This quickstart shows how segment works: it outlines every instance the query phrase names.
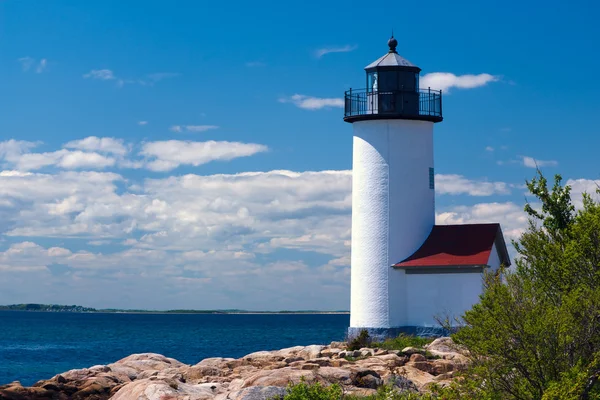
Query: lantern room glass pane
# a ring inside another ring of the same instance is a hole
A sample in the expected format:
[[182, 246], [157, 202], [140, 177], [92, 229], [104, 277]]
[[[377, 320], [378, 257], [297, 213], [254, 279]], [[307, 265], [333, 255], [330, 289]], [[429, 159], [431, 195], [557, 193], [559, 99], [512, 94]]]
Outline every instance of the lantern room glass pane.
[[378, 80], [377, 72], [369, 72], [367, 76], [367, 91], [370, 92], [376, 92], [377, 90], [378, 84], [377, 80]]

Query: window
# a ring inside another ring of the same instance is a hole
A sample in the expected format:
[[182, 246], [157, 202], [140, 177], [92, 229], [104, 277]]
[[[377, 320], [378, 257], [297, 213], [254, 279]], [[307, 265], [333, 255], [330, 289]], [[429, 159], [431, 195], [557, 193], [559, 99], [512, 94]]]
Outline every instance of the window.
[[434, 189], [434, 168], [429, 168], [429, 185], [430, 189]]
[[376, 92], [378, 87], [377, 78], [377, 72], [368, 73], [367, 92]]

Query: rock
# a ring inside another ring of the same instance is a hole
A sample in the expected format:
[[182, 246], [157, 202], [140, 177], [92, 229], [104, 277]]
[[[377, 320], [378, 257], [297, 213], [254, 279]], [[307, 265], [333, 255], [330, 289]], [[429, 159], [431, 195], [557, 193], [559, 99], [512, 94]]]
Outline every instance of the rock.
[[434, 369], [432, 364], [427, 361], [412, 361], [407, 364], [407, 365], [430, 374], [433, 374]]
[[285, 358], [289, 357], [293, 357], [297, 355], [300, 351], [304, 350], [305, 346], [293, 346], [295, 347], [285, 348], [278, 351], [277, 350], [277, 354]]
[[464, 348], [454, 343], [452, 339], [448, 337], [442, 337], [434, 340], [433, 342], [426, 346], [427, 351], [431, 354], [438, 357], [445, 359], [451, 360], [465, 364], [469, 363], [469, 352]]
[[400, 368], [399, 374], [403, 376], [407, 379], [411, 381], [416, 385], [419, 390], [422, 390], [424, 386], [434, 381], [434, 376], [426, 372], [413, 367], [409, 364], [406, 365]]
[[428, 360], [426, 358], [426, 357], [421, 354], [415, 353], [410, 356], [410, 361], [413, 362], [420, 362]]
[[385, 381], [385, 383], [396, 387], [402, 391], [418, 392], [418, 389], [414, 382], [401, 375], [397, 375], [391, 374], [393, 375], [389, 375]]
[[129, 383], [121, 388], [110, 400], [174, 400], [178, 399], [193, 400], [208, 400], [214, 398], [218, 387], [214, 385], [193, 385], [180, 382], [142, 379]]
[[174, 359], [166, 357], [162, 355], [153, 353], [143, 353], [141, 354], [134, 354], [120, 360], [113, 364], [109, 364], [110, 369], [114, 365], [130, 367], [138, 371], [153, 370], [160, 370], [168, 368], [179, 367], [184, 366], [184, 364]]
[[[431, 343], [429, 351], [440, 353], [442, 358], [427, 361], [424, 349], [408, 348], [403, 350], [410, 358], [399, 351], [364, 348], [353, 352], [342, 348], [316, 345], [303, 347], [298, 346], [276, 351], [262, 351], [249, 354], [240, 359], [226, 358], [208, 358], [192, 366], [186, 365], [174, 359], [152, 353], [135, 354], [108, 365], [97, 365], [92, 367], [67, 371], [27, 388], [16, 382], [0, 387], [0, 399], [5, 400], [155, 400], [262, 400], [284, 396], [288, 384], [296, 384], [303, 380], [308, 384], [316, 382], [343, 385], [345, 394], [360, 396], [374, 395], [383, 382], [392, 383], [397, 390], [424, 391], [433, 384], [448, 385], [455, 376], [455, 372], [467, 367], [468, 357], [462, 353], [450, 352], [450, 339]], [[355, 357], [352, 362], [342, 357]]]
[[243, 387], [258, 386], [275, 386], [286, 387], [290, 383], [298, 384], [303, 376], [308, 384], [316, 380], [315, 374], [310, 370], [301, 370], [287, 367], [282, 369], [272, 370], [261, 370], [245, 379]]
[[426, 350], [413, 347], [405, 347], [401, 352], [405, 355], [411, 356], [413, 354], [425, 354], [425, 351]]
[[321, 357], [322, 358], [318, 358], [310, 360], [310, 363], [316, 364], [320, 366], [331, 366], [331, 361], [329, 358]]
[[434, 360], [432, 363], [432, 373], [435, 375], [439, 375], [444, 374], [450, 372], [454, 370], [454, 364], [451, 360], [437, 359], [439, 360]]
[[348, 365], [350, 362], [342, 358], [338, 359], [335, 359], [331, 360], [331, 366], [334, 367], [342, 367]]
[[380, 375], [376, 372], [372, 370], [365, 369], [361, 369], [351, 373], [350, 378], [351, 382], [356, 386], [362, 388], [366, 388], [375, 389], [381, 385], [382, 381]]
[[360, 356], [366, 357], [373, 356], [375, 351], [373, 349], [367, 348], [362, 348], [359, 350]]
[[319, 376], [325, 380], [330, 383], [337, 383], [347, 385], [351, 383], [351, 374], [350, 370], [341, 368], [331, 367], [321, 367], [318, 371]]
[[285, 363], [290, 364], [299, 361], [304, 361], [304, 358], [300, 357], [288, 357], [283, 360]]
[[[205, 377], [214, 377], [222, 375], [226, 373], [222, 369], [211, 366], [199, 365], [195, 365], [190, 367], [185, 367], [179, 368], [182, 374], [184, 379], [188, 382], [197, 381]], [[228, 368], [227, 372], [229, 372]]]
[[262, 400], [281, 399], [287, 394], [287, 389], [282, 387], [272, 386], [255, 386], [247, 388], [234, 392], [230, 393], [226, 398], [233, 400]]
[[333, 341], [335, 342], [331, 342], [330, 347], [332, 349], [342, 349], [342, 350], [347, 348], [347, 343], [345, 342], [339, 342]]
[[324, 346], [318, 345], [312, 345], [304, 347], [301, 351], [300, 351], [296, 354], [300, 357], [302, 357], [307, 360], [308, 360], [321, 357], [321, 351], [323, 350]]
[[306, 363], [301, 366], [301, 370], [315, 370], [320, 368], [320, 366], [319, 364], [311, 363]]
[[342, 350], [337, 348], [326, 348], [321, 351], [321, 357], [328, 357], [330, 358], [339, 354]]
[[376, 359], [382, 360], [386, 363], [388, 367], [396, 367], [403, 366], [408, 360], [408, 358], [404, 356], [402, 357], [399, 356], [394, 354], [383, 354], [385, 355], [375, 356]]
[[446, 373], [445, 373], [435, 376], [434, 379], [436, 381], [441, 381], [453, 379], [455, 371], [451, 371]]

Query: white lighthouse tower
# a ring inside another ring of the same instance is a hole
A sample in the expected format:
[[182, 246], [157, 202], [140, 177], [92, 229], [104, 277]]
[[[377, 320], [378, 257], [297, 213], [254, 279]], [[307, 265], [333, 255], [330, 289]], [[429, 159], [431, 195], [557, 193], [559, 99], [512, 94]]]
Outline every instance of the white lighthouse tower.
[[[421, 333], [420, 328], [433, 327], [435, 312], [443, 313], [444, 300], [438, 297], [444, 285], [434, 281], [435, 298], [423, 298], [432, 280], [441, 277], [454, 285], [452, 274], [457, 275], [459, 291], [467, 291], [457, 305], [451, 304], [452, 312], [462, 312], [475, 302], [481, 290], [481, 268], [466, 268], [472, 272], [477, 272], [478, 282], [465, 282], [461, 260], [455, 265], [411, 265], [412, 269], [395, 265], [408, 259], [424, 246], [435, 225], [433, 134], [434, 124], [442, 121], [442, 91], [419, 88], [419, 76], [421, 69], [399, 55], [396, 50], [397, 42], [393, 37], [388, 42], [389, 52], [366, 67], [367, 89], [349, 90], [345, 93], [345, 121], [353, 124], [353, 169], [351, 275], [351, 315], [349, 335], [354, 337], [360, 330], [367, 329], [371, 335], [377, 337], [390, 336], [403, 331]], [[414, 315], [416, 305], [424, 315]], [[423, 285], [425, 293], [413, 293]], [[419, 279], [414, 275], [415, 271], [424, 275]], [[452, 267], [440, 272], [442, 266]]]

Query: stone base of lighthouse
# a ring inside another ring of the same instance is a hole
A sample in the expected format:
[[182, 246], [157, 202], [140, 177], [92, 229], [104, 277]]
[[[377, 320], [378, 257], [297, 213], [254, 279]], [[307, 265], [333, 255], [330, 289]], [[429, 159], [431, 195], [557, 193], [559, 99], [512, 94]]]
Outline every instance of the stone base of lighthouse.
[[378, 342], [390, 338], [396, 337], [402, 334], [423, 337], [432, 337], [447, 336], [450, 332], [440, 327], [407, 326], [403, 327], [387, 328], [361, 328], [349, 327], [347, 335], [348, 339], [350, 340], [360, 335], [363, 330], [367, 331], [371, 339]]

